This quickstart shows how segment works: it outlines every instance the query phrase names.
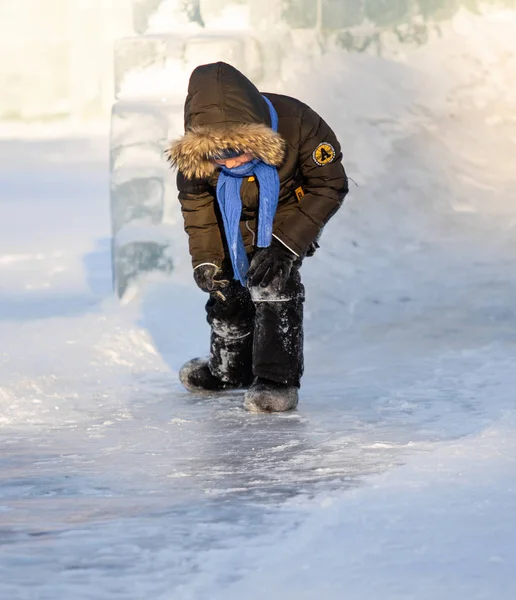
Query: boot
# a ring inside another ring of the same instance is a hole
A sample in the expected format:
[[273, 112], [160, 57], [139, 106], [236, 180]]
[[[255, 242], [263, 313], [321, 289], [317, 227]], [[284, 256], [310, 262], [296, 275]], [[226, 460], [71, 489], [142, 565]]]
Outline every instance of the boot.
[[244, 381], [223, 381], [212, 373], [209, 367], [209, 358], [196, 358], [189, 361], [182, 366], [179, 372], [179, 380], [186, 389], [191, 392], [198, 392], [209, 391], [216, 392], [225, 390], [238, 389], [246, 386]]
[[249, 389], [244, 396], [244, 408], [251, 412], [281, 412], [294, 409], [298, 403], [298, 388], [296, 387], [274, 382], [257, 376]]

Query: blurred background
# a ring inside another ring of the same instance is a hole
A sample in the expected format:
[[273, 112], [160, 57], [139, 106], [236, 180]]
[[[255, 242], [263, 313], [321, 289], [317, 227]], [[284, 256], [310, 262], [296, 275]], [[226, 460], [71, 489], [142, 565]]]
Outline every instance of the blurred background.
[[[64, 121], [76, 125], [94, 123], [110, 133], [112, 254], [115, 285], [121, 296], [136, 272], [172, 269], [171, 233], [166, 224], [174, 221], [174, 186], [162, 156], [168, 140], [182, 131], [182, 108], [189, 74], [197, 64], [225, 60], [243, 71], [262, 89], [294, 94], [321, 111], [337, 128], [350, 125], [353, 140], [352, 165], [356, 176], [363, 175], [372, 162], [364, 153], [364, 141], [393, 130], [392, 118], [402, 110], [404, 121], [418, 119], [434, 111], [480, 106], [499, 111], [514, 99], [514, 76], [515, 0], [256, 0], [29, 0], [3, 0], [0, 7], [0, 123], [20, 124]], [[370, 119], [381, 112], [385, 113], [375, 125]], [[386, 144], [384, 135], [372, 154]], [[311, 84], [317, 79], [321, 93]]]
[[83, 119], [106, 115], [109, 111], [114, 97], [156, 96], [169, 99], [182, 90], [177, 79], [179, 71], [188, 71], [199, 62], [221, 58], [235, 62], [259, 83], [265, 76], [280, 76], [283, 61], [293, 50], [292, 44], [301, 39], [314, 52], [323, 51], [333, 44], [351, 51], [381, 54], [384, 45], [393, 39], [413, 47], [427, 43], [442, 24], [452, 19], [462, 9], [477, 15], [492, 8], [514, 8], [515, 0], [177, 0], [3, 0], [0, 6], [0, 75], [3, 83], [0, 95], [0, 120], [44, 119], [68, 116]]

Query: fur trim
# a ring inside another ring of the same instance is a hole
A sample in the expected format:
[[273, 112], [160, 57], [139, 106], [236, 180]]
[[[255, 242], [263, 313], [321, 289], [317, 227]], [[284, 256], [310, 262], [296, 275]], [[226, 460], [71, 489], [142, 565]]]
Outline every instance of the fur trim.
[[284, 159], [286, 151], [286, 143], [280, 135], [264, 124], [243, 124], [221, 129], [209, 126], [202, 126], [194, 127], [178, 140], [172, 143], [166, 151], [167, 158], [172, 165], [180, 170], [187, 179], [204, 179], [210, 177], [217, 168], [209, 158], [219, 153], [221, 149], [229, 148], [249, 152], [266, 163], [277, 167], [281, 165]]

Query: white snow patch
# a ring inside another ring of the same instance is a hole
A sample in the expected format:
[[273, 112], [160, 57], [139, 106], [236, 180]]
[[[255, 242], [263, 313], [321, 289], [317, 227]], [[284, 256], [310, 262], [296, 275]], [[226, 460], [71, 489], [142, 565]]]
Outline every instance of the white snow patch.
[[284, 532], [259, 540], [256, 548], [247, 548], [244, 556], [228, 551], [225, 560], [233, 563], [238, 580], [222, 587], [213, 597], [228, 600], [244, 597], [249, 599], [294, 597], [308, 600], [321, 593], [328, 600], [377, 598], [393, 599], [408, 598], [453, 600], [457, 598], [487, 598], [508, 599], [514, 596], [516, 584], [512, 575], [516, 562], [513, 547], [516, 530], [516, 413], [512, 412], [480, 434], [457, 441], [439, 444], [431, 453], [421, 454], [409, 460], [406, 465], [375, 478], [366, 485], [342, 494], [297, 500], [285, 507], [286, 518], [292, 506], [305, 513], [306, 519], [300, 527], [286, 536]]

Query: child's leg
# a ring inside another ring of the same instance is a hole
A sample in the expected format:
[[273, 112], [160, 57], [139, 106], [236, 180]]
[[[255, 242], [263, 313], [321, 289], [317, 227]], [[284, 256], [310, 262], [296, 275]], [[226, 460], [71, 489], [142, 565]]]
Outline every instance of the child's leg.
[[225, 301], [217, 295], [211, 295], [206, 306], [207, 320], [211, 327], [210, 354], [209, 368], [212, 374], [225, 383], [240, 385], [246, 388], [252, 381], [252, 359], [254, 316], [254, 306], [248, 290], [242, 286], [236, 281], [232, 280], [228, 288], [223, 290]]
[[251, 293], [256, 313], [253, 346], [253, 371], [255, 376], [260, 377], [291, 386], [299, 387], [304, 365], [303, 358], [303, 315], [304, 287], [301, 282], [299, 270], [300, 261], [294, 268], [284, 290], [278, 290], [274, 280], [267, 288], [253, 287]]

